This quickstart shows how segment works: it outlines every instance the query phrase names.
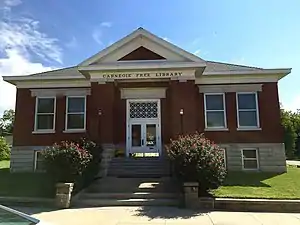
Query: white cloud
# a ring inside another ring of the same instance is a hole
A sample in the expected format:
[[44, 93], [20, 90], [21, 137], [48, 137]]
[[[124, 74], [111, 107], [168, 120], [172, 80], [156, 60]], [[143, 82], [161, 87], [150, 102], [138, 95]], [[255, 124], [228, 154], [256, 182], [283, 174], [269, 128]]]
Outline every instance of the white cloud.
[[73, 36], [71, 40], [69, 41], [71, 42], [66, 43], [65, 46], [69, 48], [77, 48], [78, 47], [78, 43], [77, 39]]
[[100, 26], [105, 27], [111, 27], [112, 25], [112, 23], [110, 22], [102, 22], [100, 25]]
[[[31, 62], [18, 51], [14, 49], [7, 49], [6, 52], [6, 57], [0, 59], [0, 74], [3, 76], [19, 75], [23, 75], [46, 71], [54, 68], [44, 66], [40, 63], [35, 63]], [[16, 90], [15, 86], [3, 81], [1, 77], [0, 82], [0, 115], [4, 110], [13, 108], [14, 110], [15, 102]]]
[[0, 21], [0, 78], [0, 115], [6, 109], [14, 108], [16, 91], [14, 86], [6, 82], [4, 82], [1, 76], [11, 76], [24, 75], [41, 72], [53, 69], [56, 69], [37, 62], [33, 62], [32, 59], [33, 54], [44, 60], [62, 63], [62, 50], [58, 45], [58, 40], [54, 38], [50, 38], [44, 33], [39, 30], [39, 22], [28, 18], [17, 18], [15, 17], [11, 18], [11, 8], [22, 3], [20, 0], [6, 0], [0, 3], [0, 13], [3, 12], [3, 15]]
[[57, 45], [58, 39], [48, 37], [46, 34], [39, 31], [39, 22], [26, 18], [21, 18], [19, 19], [9, 20], [9, 22], [5, 21], [0, 21], [0, 50], [9, 49], [17, 49], [19, 53], [25, 54], [28, 58], [31, 52], [45, 60], [50, 61], [54, 61], [62, 63], [62, 49]]
[[103, 45], [102, 36], [103, 38], [103, 32], [105, 28], [109, 28], [113, 25], [112, 24], [111, 22], [101, 22], [99, 26], [95, 27], [92, 33], [92, 37], [96, 43], [100, 44], [98, 45]]
[[193, 54], [199, 56], [201, 52], [201, 49], [197, 49], [197, 50], [193, 52]]
[[21, 0], [4, 0], [4, 2], [3, 2], [5, 6], [6, 6], [10, 7], [19, 5], [23, 2]]
[[100, 45], [104, 44], [103, 43], [101, 39], [102, 37], [102, 30], [98, 28], [99, 29], [94, 29], [92, 36], [95, 42], [99, 44]]

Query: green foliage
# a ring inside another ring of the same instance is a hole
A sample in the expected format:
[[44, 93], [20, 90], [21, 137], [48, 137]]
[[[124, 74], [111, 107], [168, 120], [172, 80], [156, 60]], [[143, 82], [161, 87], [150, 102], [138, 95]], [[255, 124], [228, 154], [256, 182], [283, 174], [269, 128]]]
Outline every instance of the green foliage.
[[75, 184], [75, 188], [74, 193], [78, 192], [79, 191], [89, 185], [95, 178], [99, 171], [100, 164], [102, 157], [102, 152], [103, 150], [101, 146], [92, 141], [85, 138], [83, 138], [76, 142], [77, 143], [81, 146], [81, 147], [89, 152], [92, 156], [92, 160], [91, 160], [86, 168], [81, 175], [82, 176], [77, 177]]
[[284, 130], [284, 141], [285, 145], [286, 155], [289, 159], [295, 157], [296, 153], [296, 145], [298, 138], [298, 133], [300, 133], [300, 113], [298, 110], [297, 112], [287, 111], [283, 109], [281, 109], [281, 122], [283, 126]]
[[91, 153], [75, 142], [63, 141], [58, 144], [54, 144], [53, 146], [46, 148], [43, 152], [44, 161], [47, 172], [58, 182], [74, 182], [78, 176], [82, 175], [83, 173], [88, 167], [93, 157]]
[[207, 190], [216, 188], [221, 185], [226, 175], [226, 170], [224, 162], [224, 155], [221, 151], [221, 148], [206, 138], [201, 134], [196, 133], [192, 135], [187, 135], [181, 136], [176, 140], [171, 140], [170, 146], [167, 146], [167, 151], [170, 158], [174, 166], [175, 172], [179, 179], [186, 181], [199, 182], [200, 194], [206, 193]]
[[11, 135], [13, 131], [13, 126], [15, 114], [14, 110], [10, 109], [11, 110], [5, 110], [3, 114], [2, 118], [0, 118], [0, 136], [4, 136]]
[[0, 161], [3, 160], [8, 160], [10, 157], [10, 148], [5, 139], [5, 138], [0, 136]]

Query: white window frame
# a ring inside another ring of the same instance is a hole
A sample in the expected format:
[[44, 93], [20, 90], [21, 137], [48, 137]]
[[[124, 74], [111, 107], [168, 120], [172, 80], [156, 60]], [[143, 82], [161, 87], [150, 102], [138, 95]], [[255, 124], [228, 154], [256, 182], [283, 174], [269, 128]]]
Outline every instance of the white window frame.
[[[243, 129], [250, 129], [248, 130], [255, 129], [260, 129], [260, 120], [259, 115], [258, 98], [258, 93], [256, 92], [237, 92], [236, 95], [236, 104], [237, 116], [237, 120], [238, 128]], [[255, 95], [255, 99], [256, 103], [255, 102], [256, 108], [257, 109], [239, 109], [238, 98], [239, 95], [243, 95], [244, 94], [253, 94]], [[241, 126], [240, 123], [239, 112], [241, 111], [247, 112], [252, 111], [250, 112], [256, 111], [257, 122], [256, 126]]]
[[[256, 171], [259, 170], [260, 167], [259, 162], [259, 157], [258, 150], [259, 152], [258, 148], [242, 148], [241, 151], [242, 165], [242, 169], [245, 170], [252, 170]], [[257, 164], [257, 168], [245, 168], [244, 165], [244, 160], [247, 160], [252, 161], [256, 160]], [[252, 151], [255, 150], [256, 152], [256, 158], [244, 158], [243, 150], [244, 151]]]
[[[226, 104], [225, 93], [204, 93], [204, 105], [205, 123], [205, 129], [214, 130], [214, 129], [217, 130], [227, 129], [227, 123], [226, 108]], [[222, 95], [223, 103], [223, 110], [207, 110], [206, 97], [206, 96], [210, 96], [208, 95]], [[223, 112], [224, 122], [224, 126], [213, 127], [209, 127], [207, 124], [207, 112]]]
[[34, 172], [45, 172], [45, 170], [37, 170], [37, 154], [42, 152], [42, 150], [35, 150], [34, 153]]
[[[56, 116], [56, 96], [38, 97], [37, 95], [36, 99], [35, 108], [35, 120], [34, 129], [33, 133], [53, 133], [55, 132]], [[52, 113], [38, 113], [38, 105], [39, 99], [54, 99], [54, 112]], [[40, 115], [53, 115], [53, 128], [51, 129], [38, 129], [37, 126], [37, 117]]]
[[[69, 95], [71, 96], [66, 96], [66, 103], [65, 120], [65, 131], [63, 132], [85, 132], [86, 130], [86, 108], [87, 100], [86, 96], [81, 95], [79, 96], [73, 96]], [[75, 112], [68, 113], [68, 104], [69, 98], [83, 98], [84, 100], [84, 112]], [[68, 116], [69, 114], [78, 115], [84, 115], [84, 124], [83, 128], [75, 129], [68, 129]]]

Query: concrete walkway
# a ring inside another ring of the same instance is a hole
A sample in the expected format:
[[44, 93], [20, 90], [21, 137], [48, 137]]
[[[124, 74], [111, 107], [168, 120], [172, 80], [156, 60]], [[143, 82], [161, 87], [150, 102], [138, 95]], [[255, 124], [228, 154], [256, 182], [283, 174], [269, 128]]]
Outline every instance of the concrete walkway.
[[55, 225], [63, 225], [67, 224], [72, 225], [97, 225], [101, 224], [110, 225], [162, 225], [170, 224], [183, 225], [187, 224], [198, 225], [236, 225], [240, 224], [245, 225], [285, 225], [300, 225], [300, 214], [262, 213], [232, 212], [217, 212], [201, 213], [190, 210], [167, 207], [114, 207], [92, 208], [71, 209], [52, 211], [46, 211], [42, 209], [30, 208], [25, 208], [17, 207], [18, 210], [28, 213], [48, 224]]

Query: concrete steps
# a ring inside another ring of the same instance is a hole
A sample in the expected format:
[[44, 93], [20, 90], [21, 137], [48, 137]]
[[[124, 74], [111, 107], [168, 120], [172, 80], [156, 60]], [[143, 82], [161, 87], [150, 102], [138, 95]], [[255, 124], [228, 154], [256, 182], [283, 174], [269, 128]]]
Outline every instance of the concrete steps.
[[110, 163], [108, 170], [108, 176], [119, 177], [138, 177], [142, 178], [147, 177], [157, 177], [170, 176], [170, 165], [166, 159], [158, 158], [114, 158]]
[[169, 177], [157, 178], [129, 178], [107, 177], [96, 181], [76, 197], [72, 204], [78, 207], [117, 206], [178, 206], [180, 197], [181, 196], [176, 181]]
[[102, 200], [88, 199], [90, 200], [86, 200], [81, 203], [80, 202], [80, 207], [92, 207], [111, 206], [178, 206], [179, 203], [178, 200], [170, 199], [100, 199]]

